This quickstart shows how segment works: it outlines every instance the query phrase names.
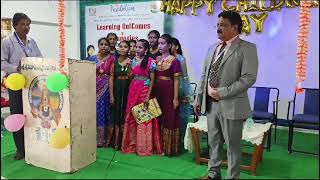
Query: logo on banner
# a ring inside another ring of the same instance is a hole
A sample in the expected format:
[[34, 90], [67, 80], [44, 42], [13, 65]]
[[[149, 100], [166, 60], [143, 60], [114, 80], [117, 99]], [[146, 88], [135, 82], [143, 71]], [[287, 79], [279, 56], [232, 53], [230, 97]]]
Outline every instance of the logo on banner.
[[117, 6], [111, 5], [111, 12], [124, 12], [135, 11], [135, 7], [133, 6], [132, 6], [125, 4], [126, 5], [120, 4], [122, 5], [115, 5]]
[[156, 13], [160, 12], [160, 10], [157, 6], [157, 4], [151, 4], [150, 6], [150, 10], [152, 13]]
[[96, 8], [89, 8], [89, 16], [96, 16]]
[[28, 100], [31, 107], [31, 113], [34, 118], [38, 118], [41, 119], [41, 127], [44, 128], [51, 128], [52, 124], [53, 123], [54, 123], [58, 126], [61, 119], [61, 113], [63, 106], [63, 92], [55, 93], [57, 92], [50, 92], [47, 88], [46, 86], [46, 82], [47, 76], [43, 75], [34, 78], [31, 83], [29, 88], [28, 95]]

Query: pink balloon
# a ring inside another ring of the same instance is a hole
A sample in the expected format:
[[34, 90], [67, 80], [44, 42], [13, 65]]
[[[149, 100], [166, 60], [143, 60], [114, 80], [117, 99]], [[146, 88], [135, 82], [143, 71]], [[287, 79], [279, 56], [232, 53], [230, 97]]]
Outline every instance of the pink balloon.
[[11, 132], [16, 132], [20, 130], [24, 125], [26, 119], [25, 115], [21, 114], [15, 114], [8, 116], [4, 121], [4, 125], [7, 130]]

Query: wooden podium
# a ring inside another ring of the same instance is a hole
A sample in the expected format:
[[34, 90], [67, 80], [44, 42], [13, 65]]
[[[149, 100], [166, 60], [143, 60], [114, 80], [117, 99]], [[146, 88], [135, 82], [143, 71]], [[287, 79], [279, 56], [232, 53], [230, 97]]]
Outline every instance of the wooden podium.
[[[46, 80], [49, 75], [55, 72], [59, 72], [59, 64], [58, 60], [43, 58], [33, 58], [30, 57], [22, 59], [21, 65], [21, 72], [26, 78], [26, 85], [23, 91], [23, 106], [24, 114], [28, 117], [24, 127], [25, 145], [25, 157], [26, 163], [39, 167], [60, 172], [74, 172], [96, 161], [96, 77], [96, 67], [95, 63], [85, 61], [69, 59], [65, 61], [64, 70], [67, 74], [69, 79], [69, 87], [58, 93], [50, 92], [45, 85]], [[59, 128], [66, 130], [64, 135], [60, 140], [65, 142], [65, 138], [70, 138], [70, 142], [63, 147], [57, 148], [50, 145], [50, 138]]]

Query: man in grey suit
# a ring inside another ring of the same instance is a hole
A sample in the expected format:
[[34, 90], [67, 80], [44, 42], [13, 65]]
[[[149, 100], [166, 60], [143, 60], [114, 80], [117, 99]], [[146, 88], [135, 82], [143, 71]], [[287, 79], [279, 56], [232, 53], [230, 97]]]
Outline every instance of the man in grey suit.
[[217, 33], [221, 42], [214, 45], [209, 48], [204, 64], [201, 79], [198, 85], [194, 109], [197, 114], [206, 114], [208, 121], [208, 142], [210, 149], [210, 159], [208, 163], [208, 176], [201, 179], [212, 179], [221, 178], [220, 168], [222, 161], [223, 142], [227, 145], [228, 169], [228, 178], [239, 179], [240, 175], [241, 152], [241, 141], [242, 137], [243, 121], [247, 119], [251, 115], [251, 111], [247, 91], [256, 81], [258, 65], [258, 61], [256, 45], [240, 39], [239, 36], [242, 30], [242, 20], [238, 13], [230, 11], [225, 11], [218, 14]]

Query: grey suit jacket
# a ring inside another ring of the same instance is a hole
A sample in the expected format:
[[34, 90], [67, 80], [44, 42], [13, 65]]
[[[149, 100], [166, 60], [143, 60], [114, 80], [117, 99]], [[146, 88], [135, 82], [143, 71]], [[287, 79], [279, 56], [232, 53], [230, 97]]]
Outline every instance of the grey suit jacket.
[[[258, 61], [256, 45], [252, 43], [236, 38], [231, 44], [228, 50], [224, 56], [221, 62], [218, 74], [219, 74], [219, 85], [218, 90], [220, 97], [218, 104], [222, 112], [223, 117], [227, 119], [245, 119], [251, 116], [251, 110], [247, 93], [248, 88], [254, 84], [256, 80], [258, 68]], [[200, 105], [201, 109], [201, 113], [205, 114], [207, 105], [207, 98], [212, 98], [207, 96], [207, 90], [208, 80], [210, 65], [216, 50], [218, 43], [209, 48], [207, 53], [202, 72], [201, 79], [197, 87], [195, 103], [194, 105]]]

